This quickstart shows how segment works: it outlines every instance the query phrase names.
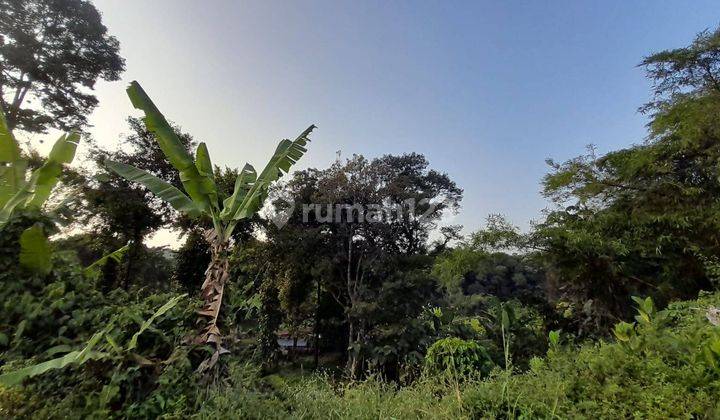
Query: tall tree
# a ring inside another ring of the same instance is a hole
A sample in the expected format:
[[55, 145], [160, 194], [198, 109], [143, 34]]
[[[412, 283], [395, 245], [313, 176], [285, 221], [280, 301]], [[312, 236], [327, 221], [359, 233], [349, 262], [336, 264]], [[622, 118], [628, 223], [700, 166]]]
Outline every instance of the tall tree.
[[206, 145], [200, 142], [194, 158], [184, 149], [180, 140], [168, 122], [137, 82], [132, 82], [127, 91], [133, 105], [145, 113], [144, 121], [148, 129], [154, 133], [159, 146], [172, 166], [178, 171], [182, 184], [182, 190], [154, 175], [149, 172], [121, 162], [107, 161], [105, 166], [127, 179], [142, 184], [159, 197], [168, 202], [177, 210], [191, 217], [207, 217], [213, 225], [206, 232], [206, 238], [211, 246], [211, 259], [201, 291], [203, 306], [199, 313], [204, 324], [201, 334], [196, 338], [199, 343], [211, 344], [216, 348], [213, 356], [202, 365], [202, 370], [212, 367], [217, 362], [219, 355], [227, 351], [222, 346], [222, 337], [219, 327], [219, 317], [222, 304], [225, 285], [229, 277], [229, 253], [235, 229], [241, 221], [254, 215], [262, 206], [271, 184], [279, 179], [296, 162], [304, 155], [310, 134], [316, 126], [311, 125], [293, 141], [286, 139], [280, 142], [269, 162], [259, 175], [249, 163], [238, 174], [232, 195], [223, 200], [218, 199], [223, 196], [217, 186], [215, 174]]
[[537, 228], [535, 237], [551, 268], [551, 277], [557, 279], [559, 291], [575, 310], [578, 326], [585, 331], [599, 331], [619, 317], [630, 317], [633, 308], [628, 304], [631, 295], [652, 295], [660, 305], [671, 299], [693, 298], [699, 290], [707, 290], [720, 285], [720, 212], [717, 202], [720, 191], [717, 168], [720, 160], [720, 58], [720, 31], [702, 32], [690, 46], [659, 52], [648, 57], [642, 62], [653, 85], [653, 100], [642, 109], [652, 114], [646, 143], [598, 156], [591, 147], [588, 153], [563, 163], [549, 162], [552, 169], [543, 182], [544, 194], [559, 204]]
[[461, 241], [457, 246], [438, 255], [434, 262], [433, 273], [447, 290], [452, 304], [462, 304], [465, 296], [478, 294], [494, 296], [502, 300], [518, 299], [524, 303], [544, 303], [544, 295], [542, 290], [543, 274], [537, 263], [531, 258], [533, 254], [509, 254], [510, 251], [525, 250], [527, 241], [527, 235], [521, 234], [517, 228], [506, 220], [502, 215], [494, 214], [488, 216], [486, 226], [472, 233], [468, 240]]
[[[356, 376], [368, 363], [382, 366], [400, 363], [408, 344], [397, 353], [381, 354], [387, 342], [395, 340], [411, 343], [409, 327], [434, 290], [429, 274], [428, 235], [444, 212], [458, 208], [463, 193], [448, 176], [431, 169], [425, 157], [416, 153], [397, 156], [385, 156], [370, 160], [358, 155], [345, 162], [339, 162], [324, 170], [313, 169], [296, 173], [280, 193], [275, 203], [279, 213], [286, 211], [289, 203], [294, 201], [295, 207], [285, 227], [267, 226], [268, 245], [279, 252], [269, 252], [273, 266], [292, 267], [292, 280], [303, 283], [308, 290], [319, 281], [323, 294], [331, 297], [341, 309], [342, 324], [346, 327], [345, 339], [349, 348], [347, 372]], [[378, 302], [395, 302], [393, 311], [380, 306]]]
[[87, 116], [94, 108], [98, 102], [92, 91], [98, 78], [110, 81], [117, 80], [124, 69], [124, 59], [119, 56], [119, 42], [113, 36], [109, 35], [98, 10], [87, 0], [0, 0], [0, 104], [6, 112], [9, 127], [32, 132], [44, 132], [51, 127], [63, 130], [80, 129], [87, 123]]
[[644, 67], [647, 75], [653, 84], [653, 100], [642, 107], [640, 111], [651, 112], [658, 116], [664, 111], [683, 100], [701, 95], [720, 95], [720, 28], [713, 31], [706, 30], [698, 34], [695, 39], [689, 46], [657, 52], [645, 58], [640, 65]]

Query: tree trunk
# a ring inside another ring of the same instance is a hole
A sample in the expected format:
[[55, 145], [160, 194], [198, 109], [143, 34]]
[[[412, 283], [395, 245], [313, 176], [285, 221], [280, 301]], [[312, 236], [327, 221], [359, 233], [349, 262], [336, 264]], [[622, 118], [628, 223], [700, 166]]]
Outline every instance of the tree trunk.
[[315, 310], [315, 318], [314, 333], [315, 341], [314, 356], [314, 360], [315, 370], [319, 369], [319, 357], [320, 335], [320, 308], [321, 288], [320, 277], [317, 280], [317, 302]]
[[355, 352], [354, 345], [359, 342], [359, 337], [360, 335], [355, 324], [354, 320], [349, 320], [348, 323], [349, 332], [348, 337], [348, 357], [346, 369], [348, 375], [351, 380], [357, 379], [359, 372], [359, 355]]
[[213, 367], [221, 354], [230, 352], [222, 346], [222, 337], [218, 325], [218, 320], [222, 302], [225, 284], [229, 277], [229, 242], [218, 237], [216, 230], [211, 229], [205, 232], [205, 237], [211, 248], [211, 261], [205, 273], [205, 279], [201, 289], [201, 296], [203, 300], [203, 308], [199, 311], [200, 321], [204, 325], [196, 341], [203, 344], [210, 344], [215, 347], [215, 351], [211, 358], [203, 362], [198, 370], [202, 371]]
[[126, 255], [127, 263], [126, 263], [124, 276], [121, 280], [121, 286], [124, 290], [128, 291], [131, 283], [131, 277], [133, 273], [133, 263], [138, 256], [138, 251], [142, 244], [142, 236], [138, 230], [134, 230], [131, 238], [130, 247]]
[[354, 339], [354, 326], [352, 320], [348, 320], [348, 335], [347, 356], [346, 369], [347, 372], [351, 377], [352, 373], [351, 367], [354, 363], [353, 349]]

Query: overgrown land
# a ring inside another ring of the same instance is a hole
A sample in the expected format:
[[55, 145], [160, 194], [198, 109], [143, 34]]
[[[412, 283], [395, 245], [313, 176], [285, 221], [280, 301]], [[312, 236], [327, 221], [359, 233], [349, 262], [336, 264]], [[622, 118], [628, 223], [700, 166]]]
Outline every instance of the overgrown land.
[[[462, 236], [460, 226], [439, 226], [442, 217], [460, 209], [463, 188], [417, 152], [368, 158], [358, 155], [325, 168], [292, 169], [313, 147], [311, 122], [280, 142], [264, 166], [220, 167], [211, 163], [211, 148], [168, 120], [151, 97], [152, 87], [131, 82], [127, 98], [143, 117], [128, 119], [128, 132], [117, 149], [103, 148], [82, 133], [97, 102], [90, 89], [97, 80], [118, 80], [125, 67], [118, 42], [103, 24], [99, 11], [88, 1], [0, 0], [0, 338], [0, 418], [433, 418], [664, 418], [720, 419], [720, 30], [700, 32], [692, 45], [651, 54], [640, 61], [653, 87], [641, 111], [649, 117], [647, 137], [624, 149], [598, 156], [593, 148], [566, 163], [551, 161], [541, 186], [549, 207], [528, 232], [522, 232], [500, 215], [492, 215], [470, 235]], [[16, 133], [42, 133], [54, 128], [64, 131], [46, 158], [17, 141]], [[164, 226], [181, 233], [180, 250], [148, 247], [143, 240]], [[87, 152], [83, 162], [75, 157], [78, 146]]]

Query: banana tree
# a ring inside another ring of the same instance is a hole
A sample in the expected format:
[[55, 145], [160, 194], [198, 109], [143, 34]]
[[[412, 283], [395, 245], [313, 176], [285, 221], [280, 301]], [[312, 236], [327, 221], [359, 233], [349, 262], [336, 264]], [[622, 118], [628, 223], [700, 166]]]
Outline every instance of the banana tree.
[[[63, 165], [71, 163], [74, 158], [80, 135], [75, 132], [64, 134], [56, 141], [45, 162], [28, 176], [27, 172], [28, 162], [22, 155], [17, 141], [8, 126], [2, 108], [0, 108], [0, 233], [5, 227], [15, 212], [22, 210], [40, 210], [50, 196], [59, 179], [62, 172]], [[40, 273], [47, 273], [51, 267], [51, 254], [49, 250], [49, 244], [41, 226], [37, 224], [23, 232], [20, 239], [21, 249], [21, 264]]]
[[272, 157], [263, 170], [258, 175], [252, 165], [246, 164], [237, 176], [232, 195], [221, 202], [214, 178], [213, 168], [207, 148], [203, 142], [199, 144], [194, 158], [185, 150], [173, 129], [139, 84], [134, 80], [126, 90], [133, 106], [144, 113], [144, 121], [149, 131], [153, 133], [161, 149], [171, 165], [178, 170], [184, 192], [144, 170], [123, 163], [111, 161], [106, 162], [107, 168], [127, 179], [141, 184], [182, 213], [194, 218], [206, 216], [212, 221], [213, 228], [207, 230], [205, 236], [211, 247], [211, 261], [207, 269], [201, 291], [203, 305], [199, 313], [203, 326], [195, 341], [215, 346], [215, 352], [206, 367], [210, 367], [225, 350], [222, 346], [222, 336], [217, 324], [223, 297], [224, 287], [229, 277], [229, 264], [228, 260], [232, 233], [239, 221], [255, 214], [262, 206], [270, 185], [290, 169], [305, 153], [309, 135], [316, 126], [311, 125], [294, 140], [281, 140]]

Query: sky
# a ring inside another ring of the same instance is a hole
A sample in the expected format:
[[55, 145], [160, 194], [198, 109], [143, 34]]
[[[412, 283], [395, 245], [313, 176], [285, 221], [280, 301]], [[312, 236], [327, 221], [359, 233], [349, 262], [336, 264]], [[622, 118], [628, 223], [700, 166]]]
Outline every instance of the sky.
[[[343, 159], [357, 153], [369, 157], [418, 151], [425, 155], [434, 169], [448, 174], [464, 191], [461, 213], [444, 222], [465, 225], [465, 233], [480, 228], [489, 213], [501, 213], [524, 229], [551, 204], [540, 195], [542, 176], [547, 173], [546, 157], [562, 161], [584, 153], [586, 144], [594, 144], [601, 153], [643, 142], [647, 119], [636, 110], [650, 99], [650, 85], [638, 63], [651, 52], [688, 45], [699, 31], [720, 24], [720, 1], [470, 1], [227, 1], [95, 0], [107, 28], [120, 41], [127, 68], [120, 82], [99, 82], [96, 91], [100, 104], [90, 117], [91, 135], [102, 145], [115, 148], [122, 133], [127, 132], [126, 116], [138, 115], [123, 92], [129, 82], [137, 79], [166, 116], [208, 146], [214, 163], [237, 167], [249, 162], [262, 168], [281, 138], [293, 138], [310, 124], [318, 125], [307, 154], [296, 168], [328, 167], [340, 153]], [[150, 243], [175, 245], [173, 236], [161, 232]]]

